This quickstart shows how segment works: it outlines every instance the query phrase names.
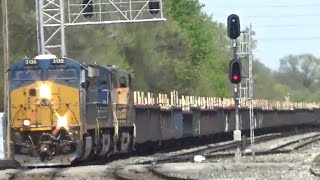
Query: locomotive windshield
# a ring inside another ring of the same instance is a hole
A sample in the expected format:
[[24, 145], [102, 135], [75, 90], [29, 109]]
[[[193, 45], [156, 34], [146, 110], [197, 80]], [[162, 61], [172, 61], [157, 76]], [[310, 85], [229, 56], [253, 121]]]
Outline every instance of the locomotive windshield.
[[58, 68], [60, 69], [48, 69], [47, 74], [47, 76], [49, 81], [54, 81], [54, 82], [62, 84], [75, 86], [76, 85], [78, 81], [77, 70], [72, 68], [68, 69], [64, 69]]
[[42, 72], [40, 69], [17, 69], [19, 70], [15, 70], [11, 71], [10, 76], [11, 77], [9, 77], [11, 81], [10, 84], [11, 88], [16, 88], [21, 87], [34, 82], [41, 80]]
[[77, 70], [75, 69], [48, 69], [48, 80], [63, 79], [77, 79]]
[[13, 73], [13, 75], [12, 80], [25, 81], [33, 81], [40, 80], [41, 74], [41, 70], [35, 70], [31, 69], [29, 70], [18, 70]]

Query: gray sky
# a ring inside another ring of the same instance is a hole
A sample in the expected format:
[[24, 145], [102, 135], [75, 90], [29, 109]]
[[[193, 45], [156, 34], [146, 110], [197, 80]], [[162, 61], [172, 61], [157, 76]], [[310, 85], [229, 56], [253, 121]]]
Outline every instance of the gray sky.
[[278, 69], [279, 65], [279, 59], [284, 56], [291, 54], [311, 53], [319, 57], [320, 55], [320, 46], [318, 45], [320, 42], [320, 21], [318, 20], [320, 17], [320, 2], [316, 0], [306, 0], [302, 1], [294, 0], [288, 1], [290, 0], [266, 0], [262, 1], [252, 0], [223, 0], [219, 1], [211, 0], [200, 0], [201, 3], [205, 4], [204, 11], [213, 17], [213, 19], [226, 24], [227, 16], [230, 14], [234, 13], [239, 15], [242, 29], [251, 23], [256, 33], [256, 38], [258, 41], [258, 47], [254, 53], [264, 64], [273, 69]]

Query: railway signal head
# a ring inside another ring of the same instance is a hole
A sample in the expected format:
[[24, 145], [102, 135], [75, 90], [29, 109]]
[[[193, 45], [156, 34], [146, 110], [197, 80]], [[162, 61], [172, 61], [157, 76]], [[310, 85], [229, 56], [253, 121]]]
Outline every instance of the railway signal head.
[[242, 66], [241, 65], [241, 61], [237, 59], [234, 59], [230, 61], [229, 66], [229, 78], [231, 83], [236, 84], [240, 83], [241, 81], [241, 70]]
[[160, 9], [160, 1], [158, 0], [150, 0], [149, 3], [149, 12], [153, 15], [157, 15], [159, 13]]
[[238, 15], [232, 14], [228, 16], [227, 22], [227, 26], [228, 36], [232, 39], [237, 39], [240, 35], [240, 20]]
[[93, 15], [93, 0], [83, 0], [83, 13], [82, 13], [85, 18], [91, 18]]

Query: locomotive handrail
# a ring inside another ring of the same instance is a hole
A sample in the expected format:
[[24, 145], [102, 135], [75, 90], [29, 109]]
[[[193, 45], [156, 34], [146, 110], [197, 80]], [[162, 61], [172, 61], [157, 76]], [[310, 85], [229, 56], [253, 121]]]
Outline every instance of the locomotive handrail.
[[99, 104], [108, 105], [108, 103], [100, 102], [87, 102], [89, 103], [85, 103], [90, 105], [93, 104]]

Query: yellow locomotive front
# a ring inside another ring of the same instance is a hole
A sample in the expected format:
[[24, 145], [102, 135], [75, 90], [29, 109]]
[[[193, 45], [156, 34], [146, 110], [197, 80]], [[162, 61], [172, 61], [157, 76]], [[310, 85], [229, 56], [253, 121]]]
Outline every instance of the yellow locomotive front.
[[12, 65], [9, 71], [10, 96], [9, 121], [11, 128], [12, 150], [14, 153], [14, 159], [24, 166], [35, 166], [66, 165], [71, 163], [79, 154], [78, 150], [81, 145], [81, 111], [80, 98], [81, 94], [79, 89], [80, 83], [79, 77], [80, 67], [77, 63], [71, 60], [63, 59], [58, 59], [53, 56], [40, 56], [34, 59], [27, 59]]

